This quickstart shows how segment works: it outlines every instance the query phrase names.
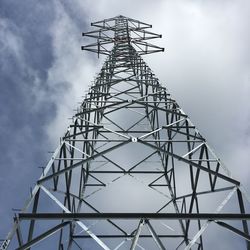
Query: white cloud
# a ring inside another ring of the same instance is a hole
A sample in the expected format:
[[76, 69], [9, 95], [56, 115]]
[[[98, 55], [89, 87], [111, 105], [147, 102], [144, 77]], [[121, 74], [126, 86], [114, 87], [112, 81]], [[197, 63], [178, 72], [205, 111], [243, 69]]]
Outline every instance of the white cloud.
[[4, 72], [8, 69], [4, 68], [8, 65], [4, 62], [10, 58], [4, 58], [4, 54], [6, 57], [10, 57], [13, 56], [17, 61], [20, 66], [22, 66], [23, 52], [23, 43], [22, 39], [13, 31], [16, 29], [16, 26], [8, 20], [3, 18], [0, 18], [0, 54], [2, 55], [0, 59], [1, 61], [1, 67]]
[[59, 137], [63, 135], [69, 122], [68, 118], [72, 117], [74, 112], [73, 109], [77, 107], [82, 99], [88, 86], [94, 78], [94, 74], [98, 72], [97, 63], [94, 61], [93, 56], [82, 52], [81, 50], [82, 40], [81, 33], [83, 32], [72, 19], [59, 1], [54, 1], [56, 13], [55, 19], [50, 31], [52, 38], [54, 57], [54, 62], [48, 73], [48, 85], [53, 87], [53, 93], [51, 97], [56, 105], [56, 117], [51, 122], [47, 128], [47, 132], [50, 138], [51, 143], [55, 146], [59, 141]]
[[[21, 78], [15, 83], [20, 86], [24, 93], [28, 94], [30, 96], [24, 101], [30, 102], [30, 111], [36, 111], [40, 109], [42, 104], [47, 98], [45, 89], [44, 89], [40, 79], [37, 74], [37, 72], [28, 65], [25, 56], [26, 50], [23, 38], [21, 34], [20, 28], [13, 22], [9, 19], [0, 18], [0, 54], [1, 72], [9, 72], [11, 78], [12, 74], [16, 74], [16, 76]], [[27, 79], [29, 80], [27, 85]], [[8, 84], [13, 84], [12, 82]]]

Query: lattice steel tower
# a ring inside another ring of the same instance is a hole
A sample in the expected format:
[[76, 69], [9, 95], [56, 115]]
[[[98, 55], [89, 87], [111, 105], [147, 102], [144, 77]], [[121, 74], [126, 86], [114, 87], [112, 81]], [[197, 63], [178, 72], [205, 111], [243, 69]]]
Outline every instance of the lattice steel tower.
[[99, 249], [186, 249], [228, 249], [227, 242], [235, 249], [250, 249], [249, 220], [249, 204], [239, 181], [234, 179], [208, 145], [206, 141], [177, 103], [159, 81], [140, 56], [164, 50], [146, 41], [162, 37], [147, 30], [153, 26], [121, 15], [90, 24], [97, 30], [82, 34], [88, 37], [97, 39], [97, 42], [81, 48], [107, 56], [102, 68], [77, 112], [73, 117], [73, 121], [60, 141], [60, 145], [47, 165], [32, 192], [22, 211], [15, 216], [13, 229], [2, 244], [1, 249], [82, 249], [86, 250]]

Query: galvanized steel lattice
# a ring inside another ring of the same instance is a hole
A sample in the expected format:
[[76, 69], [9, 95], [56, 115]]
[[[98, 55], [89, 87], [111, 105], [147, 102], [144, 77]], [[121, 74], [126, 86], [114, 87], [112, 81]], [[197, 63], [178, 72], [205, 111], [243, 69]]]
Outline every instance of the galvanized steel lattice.
[[96, 42], [82, 47], [82, 49], [108, 56], [102, 68], [77, 112], [73, 117], [73, 121], [61, 141], [53, 156], [44, 170], [23, 209], [15, 218], [13, 229], [2, 244], [1, 249], [116, 249], [207, 249], [215, 239], [209, 228], [213, 228], [219, 238], [222, 231], [227, 231], [234, 241], [243, 241], [245, 249], [250, 249], [248, 222], [250, 218], [247, 197], [239, 181], [235, 180], [187, 116], [140, 56], [165, 50], [147, 41], [162, 36], [148, 31], [151, 25], [124, 16], [123, 15], [90, 24], [97, 29], [82, 35], [96, 39]]

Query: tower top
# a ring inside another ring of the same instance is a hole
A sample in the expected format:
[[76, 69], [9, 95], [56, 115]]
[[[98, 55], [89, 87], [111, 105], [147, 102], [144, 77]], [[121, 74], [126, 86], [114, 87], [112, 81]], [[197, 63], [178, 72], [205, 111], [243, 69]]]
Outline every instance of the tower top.
[[147, 42], [147, 40], [158, 38], [162, 38], [162, 35], [151, 32], [146, 29], [152, 28], [152, 25], [130, 18], [118, 14], [118, 16], [91, 23], [91, 27], [92, 26], [99, 28], [89, 32], [83, 33], [81, 35], [88, 37], [96, 39], [96, 42], [80, 47], [84, 50], [86, 50], [97, 53], [98, 55], [101, 54], [109, 55], [111, 51], [111, 45], [121, 46], [128, 45], [132, 45], [139, 55], [152, 54], [150, 53], [161, 52], [165, 49], [152, 44]]

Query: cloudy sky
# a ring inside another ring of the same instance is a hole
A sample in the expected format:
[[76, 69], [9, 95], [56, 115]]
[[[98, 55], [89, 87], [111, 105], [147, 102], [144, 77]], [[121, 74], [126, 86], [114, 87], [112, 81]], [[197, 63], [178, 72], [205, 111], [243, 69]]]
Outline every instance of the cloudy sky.
[[64, 0], [25, 1], [0, 0], [0, 7], [0, 148], [1, 152], [0, 163], [1, 172], [0, 179], [0, 238], [4, 238], [12, 223], [13, 211], [22, 207], [31, 187], [33, 186], [50, 156], [49, 152], [54, 150], [68, 123], [71, 116], [95, 75], [100, 70], [102, 59], [98, 60], [96, 56], [80, 51], [80, 46], [85, 44], [80, 32], [91, 30], [90, 22], [112, 17], [120, 14], [153, 24], [152, 31], [164, 35], [157, 44], [166, 48], [165, 52], [145, 57], [146, 61], [159, 78], [162, 84], [166, 86], [222, 160], [232, 172], [234, 177], [241, 180], [250, 194], [250, 152], [250, 61], [250, 2], [246, 0], [221, 0], [213, 1], [185, 0], [174, 1], [168, 0], [95, 0]]

